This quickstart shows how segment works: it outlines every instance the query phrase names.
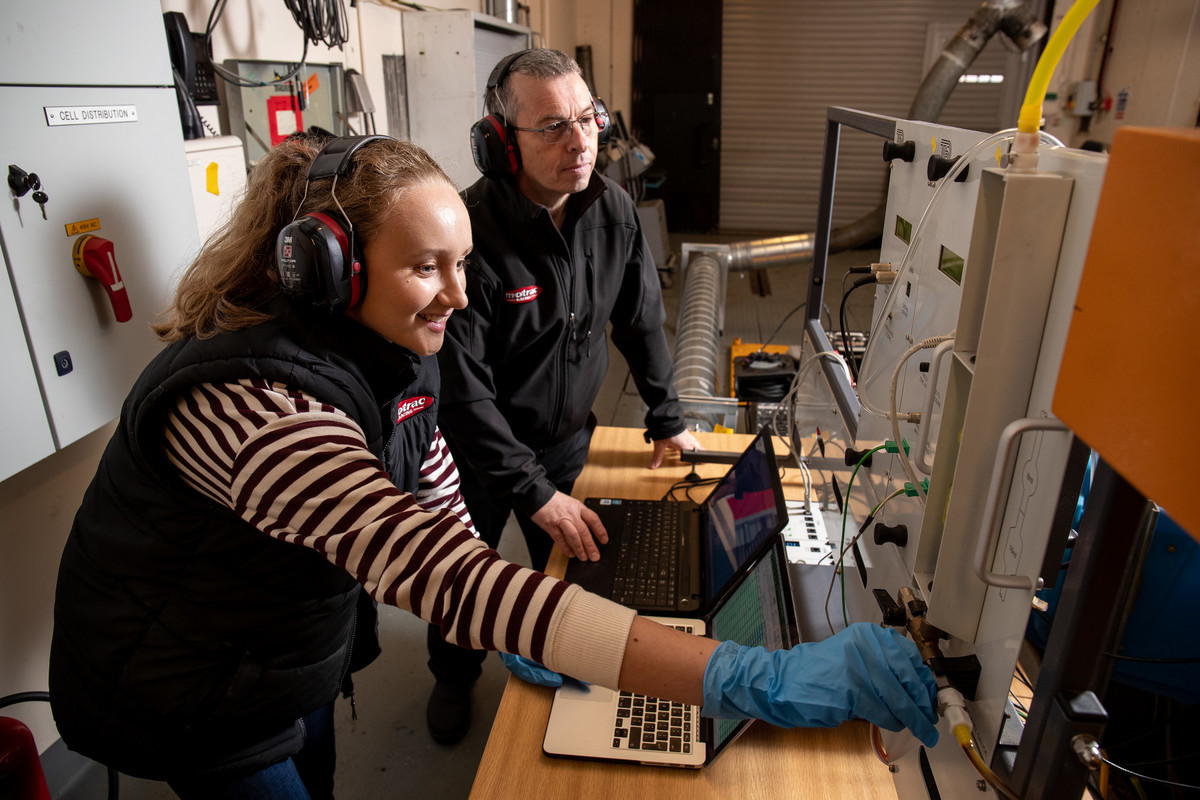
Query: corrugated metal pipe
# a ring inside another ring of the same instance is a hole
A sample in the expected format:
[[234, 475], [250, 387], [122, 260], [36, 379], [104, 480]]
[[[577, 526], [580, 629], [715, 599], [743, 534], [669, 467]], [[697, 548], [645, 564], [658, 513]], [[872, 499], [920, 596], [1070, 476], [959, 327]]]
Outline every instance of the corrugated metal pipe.
[[[723, 273], [727, 268], [722, 259], [711, 253], [698, 253], [692, 255], [685, 267], [674, 353], [675, 388], [681, 397], [711, 397], [715, 395], [718, 363], [718, 344], [721, 333], [718, 329], [718, 319], [725, 303], [722, 295]], [[685, 414], [689, 429], [711, 431], [715, 429], [715, 415], [689, 409], [685, 401]]]
[[1017, 0], [990, 0], [979, 7], [968, 20], [946, 44], [937, 60], [926, 74], [910, 107], [908, 118], [919, 121], [936, 121], [952, 91], [966, 70], [984, 48], [995, 33], [1002, 32], [1022, 51], [1026, 50], [1047, 34], [1047, 27], [1037, 18], [1036, 4]]

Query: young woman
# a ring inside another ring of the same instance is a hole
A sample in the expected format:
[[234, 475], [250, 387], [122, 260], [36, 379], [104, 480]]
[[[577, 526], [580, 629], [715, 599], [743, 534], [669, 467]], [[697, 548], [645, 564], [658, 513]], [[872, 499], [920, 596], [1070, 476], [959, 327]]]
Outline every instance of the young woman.
[[833, 724], [859, 715], [894, 730], [907, 725], [928, 742], [936, 739], [932, 676], [909, 641], [878, 626], [782, 654], [712, 642], [652, 624], [620, 606], [504, 560], [475, 537], [461, 516], [453, 469], [435, 426], [439, 384], [434, 359], [449, 315], [464, 307], [463, 267], [472, 246], [467, 212], [448, 178], [421, 149], [384, 136], [320, 142], [298, 137], [274, 148], [254, 167], [245, 198], [222, 233], [209, 242], [183, 279], [158, 334], [169, 343], [135, 384], [73, 526], [59, 569], [49, 688], [58, 729], [69, 747], [128, 774], [168, 781], [180, 797], [330, 798], [335, 756], [330, 708], [338, 693], [350, 693], [350, 674], [375, 657], [371, 601], [393, 603], [437, 625], [447, 641], [466, 647], [503, 650], [586, 681], [705, 705], [707, 714], [763, 717], [782, 725]]

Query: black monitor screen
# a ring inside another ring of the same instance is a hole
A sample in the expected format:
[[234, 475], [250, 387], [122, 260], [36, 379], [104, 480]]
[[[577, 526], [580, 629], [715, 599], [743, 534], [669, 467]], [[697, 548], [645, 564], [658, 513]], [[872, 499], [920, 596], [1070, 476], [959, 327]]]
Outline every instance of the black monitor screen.
[[776, 462], [769, 436], [763, 431], [705, 500], [708, 528], [708, 558], [709, 598], [717, 600], [738, 568], [751, 559], [770, 535], [779, 531], [786, 520], [786, 509], [783, 505]]

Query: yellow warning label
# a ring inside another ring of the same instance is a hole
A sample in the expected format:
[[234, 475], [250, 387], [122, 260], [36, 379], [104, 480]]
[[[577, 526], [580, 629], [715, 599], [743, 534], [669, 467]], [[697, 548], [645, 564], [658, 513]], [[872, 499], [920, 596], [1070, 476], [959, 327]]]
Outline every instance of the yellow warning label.
[[100, 221], [97, 217], [92, 219], [65, 224], [66, 234], [69, 236], [74, 236], [83, 233], [98, 231], [101, 227]]
[[208, 192], [214, 195], [219, 195], [218, 172], [218, 163], [214, 161], [208, 164], [206, 171], [206, 187]]

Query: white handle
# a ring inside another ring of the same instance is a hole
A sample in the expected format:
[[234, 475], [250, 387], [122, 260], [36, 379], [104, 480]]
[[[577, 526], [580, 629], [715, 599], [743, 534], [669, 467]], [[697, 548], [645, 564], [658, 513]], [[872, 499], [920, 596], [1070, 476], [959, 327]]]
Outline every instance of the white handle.
[[926, 464], [926, 457], [934, 398], [939, 374], [939, 369], [942, 357], [953, 348], [954, 340], [949, 339], [938, 346], [932, 354], [927, 386], [920, 419], [918, 440], [915, 448], [916, 458], [914, 466], [926, 475], [932, 475], [932, 464]]
[[1009, 479], [1014, 465], [1016, 444], [1024, 433], [1037, 430], [1071, 432], [1062, 422], [1051, 418], [1022, 418], [1009, 423], [1001, 433], [998, 443], [998, 450], [990, 481], [981, 519], [981, 526], [977, 541], [974, 564], [975, 573], [984, 583], [994, 587], [1027, 590], [1033, 588], [1031, 581], [1024, 576], [994, 574], [988, 569], [987, 562], [989, 555], [994, 553], [998, 532], [997, 527], [1001, 498], [1007, 495], [1011, 483]]

